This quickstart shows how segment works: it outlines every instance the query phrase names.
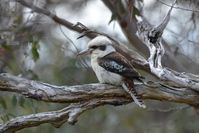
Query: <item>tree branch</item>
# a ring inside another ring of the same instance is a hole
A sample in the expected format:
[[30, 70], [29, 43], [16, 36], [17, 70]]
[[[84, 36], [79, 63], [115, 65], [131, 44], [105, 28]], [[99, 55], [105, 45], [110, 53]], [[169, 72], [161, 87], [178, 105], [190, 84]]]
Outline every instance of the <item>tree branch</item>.
[[12, 119], [4, 124], [0, 125], [0, 132], [5, 133], [12, 133], [17, 131], [28, 127], [32, 127], [37, 126], [44, 123], [50, 123], [54, 126], [58, 128], [59, 127], [64, 123], [67, 121], [68, 123], [73, 124], [77, 121], [77, 117], [82, 113], [85, 111], [98, 106], [101, 105], [106, 102], [106, 100], [98, 101], [92, 100], [94, 101], [91, 101], [79, 104], [74, 104], [70, 105], [67, 107], [57, 111], [46, 112], [28, 115], [26, 116], [17, 117], [13, 119]]
[[[109, 9], [112, 13], [112, 14], [119, 23], [125, 35], [128, 39], [132, 46], [133, 45], [139, 52], [139, 54], [144, 55], [142, 56], [148, 57], [150, 53], [149, 53], [148, 49], [139, 37], [138, 38], [136, 34], [137, 30], [137, 22], [136, 15], [142, 18], [143, 22], [144, 20], [146, 25], [147, 24], [150, 25], [148, 21], [147, 21], [139, 10], [134, 7], [133, 11], [133, 17], [129, 16], [129, 12], [127, 7], [124, 7], [124, 5], [118, 1], [112, 0], [102, 0], [103, 2]], [[187, 69], [185, 68], [189, 67], [189, 64], [193, 64], [193, 67], [194, 65], [196, 69], [190, 70], [188, 71], [194, 72], [198, 72], [198, 69], [199, 65], [196, 63], [190, 60], [190, 58], [181, 53], [179, 53], [179, 56], [175, 56], [168, 44], [164, 39], [162, 39], [163, 40], [162, 42], [164, 46], [165, 50], [165, 54], [163, 58], [163, 65], [165, 65], [165, 66], [173, 69], [179, 71], [187, 71]]]
[[[83, 27], [78, 24], [76, 24], [76, 25], [66, 20], [59, 17], [55, 14], [45, 9], [41, 8], [38, 7], [31, 3], [27, 2], [24, 0], [16, 0], [16, 2], [20, 3], [22, 5], [31, 9], [35, 12], [38, 13], [48, 16], [50, 18], [55, 22], [66, 27], [67, 28], [74, 31], [81, 33], [86, 32], [84, 31], [89, 30], [85, 27]], [[92, 33], [91, 34], [87, 34], [87, 37], [91, 38], [91, 39], [97, 36], [95, 35], [97, 34]]]
[[[45, 123], [52, 123], [55, 127], [59, 127], [65, 122], [73, 124], [77, 121], [77, 117], [82, 113], [87, 110], [91, 109], [108, 104], [111, 105], [120, 105], [125, 104], [133, 102], [131, 98], [122, 88], [104, 84], [91, 84], [71, 86], [57, 86], [37, 81], [29, 80], [19, 77], [8, 74], [0, 74], [0, 91], [14, 92], [25, 96], [31, 98], [38, 100], [42, 100], [48, 102], [67, 103], [71, 103], [69, 106], [58, 111], [46, 112], [24, 116], [14, 118], [7, 122], [0, 125], [0, 132], [9, 133], [25, 128], [39, 125]], [[140, 96], [144, 99], [148, 99], [169, 101], [173, 102], [184, 103], [195, 107], [199, 105], [199, 94], [191, 89], [172, 87], [160, 83], [140, 84], [136, 83], [135, 88]]]
[[[30, 80], [19, 77], [14, 76], [4, 73], [6, 74], [0, 74], [0, 91], [14, 92], [20, 94], [24, 95], [26, 97], [44, 101], [48, 102], [69, 103], [76, 103], [80, 102], [87, 101], [90, 99], [98, 99], [98, 100], [106, 98], [108, 99], [112, 98], [117, 99], [124, 98], [126, 103], [127, 102], [131, 102], [132, 101], [130, 96], [124, 91], [119, 87], [117, 87], [105, 84], [90, 84], [71, 86], [58, 86], [45, 83], [37, 81]], [[135, 88], [136, 88], [138, 92], [142, 97], [144, 99], [164, 100], [182, 103], [186, 103], [194, 106], [198, 104], [199, 102], [198, 100], [196, 100], [198, 93], [190, 89], [175, 87], [167, 86], [162, 83], [154, 83], [152, 82], [148, 84], [136, 84]], [[186, 94], [186, 96], [183, 95]]]
[[[199, 10], [195, 9], [191, 9], [182, 7], [178, 7], [174, 6], [173, 8], [186, 11], [194, 12], [198, 12], [199, 14]], [[171, 5], [170, 5], [164, 2], [165, 1], [158, 0], [159, 3], [160, 1], [160, 3], [169, 7], [173, 6]]]
[[[0, 74], [0, 91], [9, 91], [18, 93], [22, 93], [24, 95], [38, 100], [42, 100], [50, 102], [57, 102], [76, 103], [69, 106], [61, 110], [57, 111], [50, 112], [40, 113], [33, 115], [18, 117], [0, 126], [0, 131], [5, 132], [17, 131], [26, 127], [30, 127], [39, 125], [43, 123], [55, 123], [60, 122], [62, 125], [66, 120], [70, 123], [76, 122], [77, 117], [86, 110], [102, 105], [108, 104], [115, 105], [125, 104], [131, 102], [131, 98], [122, 89], [118, 88], [108, 85], [94, 84], [78, 86], [56, 86], [36, 81], [29, 80], [7, 74]], [[140, 84], [135, 86], [139, 93], [145, 99], [149, 99], [164, 100], [173, 101], [177, 102], [190, 104], [194, 106], [199, 104], [199, 97], [197, 93], [193, 91], [185, 89], [181, 89], [169, 88], [158, 85], [154, 86], [150, 88]]]
[[176, 71], [166, 68], [165, 69], [162, 65], [162, 58], [164, 54], [164, 50], [165, 51], [161, 40], [162, 34], [168, 23], [170, 19], [170, 15], [173, 7], [176, 2], [176, 0], [175, 0], [173, 4], [167, 14], [165, 18], [159, 26], [153, 27], [150, 25], [146, 24], [143, 20], [138, 23], [138, 33], [137, 31], [138, 36], [148, 48], [150, 52], [150, 56], [148, 59], [149, 65], [151, 72], [161, 79], [161, 80], [170, 81], [182, 87], [185, 87], [193, 89], [197, 91], [199, 91], [199, 79], [197, 75], [194, 76], [194, 78], [189, 76], [190, 74], [176, 72]]

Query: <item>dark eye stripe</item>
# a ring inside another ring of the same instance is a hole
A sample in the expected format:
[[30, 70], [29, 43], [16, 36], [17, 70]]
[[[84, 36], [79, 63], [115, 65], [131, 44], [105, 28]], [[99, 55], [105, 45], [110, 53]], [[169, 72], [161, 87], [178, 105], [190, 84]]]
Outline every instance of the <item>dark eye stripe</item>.
[[106, 46], [104, 45], [100, 46], [99, 45], [99, 49], [103, 51], [106, 49]]
[[95, 49], [99, 47], [96, 46], [92, 46], [89, 48]]
[[94, 45], [94, 46], [89, 47], [93, 49], [98, 49], [102, 51], [103, 51], [107, 48], [106, 47], [105, 45], [97, 46]]

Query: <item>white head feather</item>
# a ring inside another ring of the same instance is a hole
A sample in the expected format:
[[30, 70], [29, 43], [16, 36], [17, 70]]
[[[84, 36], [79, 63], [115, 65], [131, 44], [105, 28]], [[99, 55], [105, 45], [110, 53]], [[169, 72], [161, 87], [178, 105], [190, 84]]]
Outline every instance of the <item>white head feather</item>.
[[91, 48], [97, 46], [95, 47], [104, 46], [106, 47], [105, 50], [101, 50], [98, 48], [92, 50], [91, 54], [91, 58], [96, 57], [103, 57], [108, 54], [116, 51], [116, 50], [112, 45], [112, 41], [106, 37], [104, 36], [97, 36], [97, 37], [93, 39], [88, 43], [88, 47]]

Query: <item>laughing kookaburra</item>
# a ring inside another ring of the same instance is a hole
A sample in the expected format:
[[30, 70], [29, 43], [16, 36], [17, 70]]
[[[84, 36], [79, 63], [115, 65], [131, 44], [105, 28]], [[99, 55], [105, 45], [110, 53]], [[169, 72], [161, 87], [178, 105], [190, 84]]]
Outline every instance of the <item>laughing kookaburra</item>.
[[77, 55], [81, 55], [90, 54], [91, 56], [91, 65], [100, 83], [112, 84], [113, 85], [119, 86], [121, 85], [126, 92], [132, 97], [135, 103], [141, 107], [145, 108], [146, 107], [141, 98], [137, 93], [135, 89], [134, 88], [134, 80], [136, 80], [141, 81], [141, 77], [139, 73], [135, 70], [131, 63], [121, 54], [117, 51], [116, 50], [112, 44], [111, 40], [104, 36], [98, 36], [92, 40], [88, 43], [88, 49], [84, 50]]

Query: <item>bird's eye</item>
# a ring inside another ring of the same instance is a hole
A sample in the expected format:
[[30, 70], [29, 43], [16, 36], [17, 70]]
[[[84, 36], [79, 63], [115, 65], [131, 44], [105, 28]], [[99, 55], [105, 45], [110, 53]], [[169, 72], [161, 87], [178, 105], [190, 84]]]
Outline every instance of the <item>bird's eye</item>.
[[96, 49], [97, 49], [97, 46], [92, 46], [89, 48]]
[[107, 50], [106, 49], [106, 46], [104, 45], [100, 46], [99, 45], [99, 49], [103, 51]]

